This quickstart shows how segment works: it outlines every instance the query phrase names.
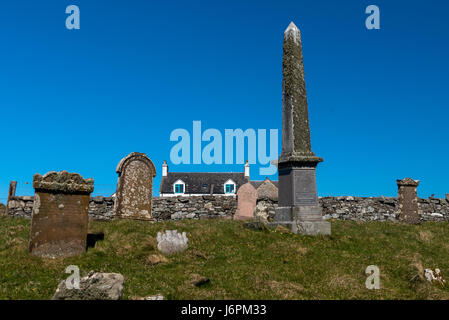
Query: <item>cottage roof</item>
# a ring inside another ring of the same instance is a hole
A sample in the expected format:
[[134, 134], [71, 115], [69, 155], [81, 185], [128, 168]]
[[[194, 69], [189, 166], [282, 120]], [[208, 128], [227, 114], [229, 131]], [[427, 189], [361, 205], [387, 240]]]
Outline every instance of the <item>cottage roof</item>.
[[236, 185], [235, 191], [237, 191], [239, 187], [248, 181], [243, 172], [239, 173], [224, 173], [184, 172], [168, 172], [167, 176], [163, 176], [161, 180], [160, 193], [169, 194], [174, 193], [173, 184], [180, 179], [185, 185], [185, 194], [211, 194], [211, 186], [214, 185], [213, 194], [224, 194], [224, 185], [228, 180], [232, 180]]

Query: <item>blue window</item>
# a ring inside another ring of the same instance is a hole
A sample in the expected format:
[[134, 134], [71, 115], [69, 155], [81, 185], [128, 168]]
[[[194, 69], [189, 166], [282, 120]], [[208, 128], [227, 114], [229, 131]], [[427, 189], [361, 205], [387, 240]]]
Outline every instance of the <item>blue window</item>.
[[175, 192], [176, 194], [180, 193], [184, 193], [184, 185], [182, 184], [175, 184]]
[[225, 190], [226, 194], [233, 193], [234, 193], [235, 187], [235, 185], [233, 184], [226, 184], [225, 186]]

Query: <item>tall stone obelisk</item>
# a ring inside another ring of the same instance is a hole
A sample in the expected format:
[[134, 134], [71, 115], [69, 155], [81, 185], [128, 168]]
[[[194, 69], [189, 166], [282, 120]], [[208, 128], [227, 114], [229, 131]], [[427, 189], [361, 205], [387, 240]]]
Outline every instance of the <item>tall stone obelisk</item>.
[[322, 210], [318, 202], [315, 171], [317, 164], [324, 160], [312, 153], [306, 91], [301, 39], [300, 31], [292, 21], [284, 33], [283, 54], [283, 108], [282, 131], [282, 152], [278, 161], [279, 184], [278, 193], [278, 207], [275, 214], [274, 224], [279, 224], [287, 226], [295, 233], [314, 235], [331, 233], [330, 223], [322, 219]]

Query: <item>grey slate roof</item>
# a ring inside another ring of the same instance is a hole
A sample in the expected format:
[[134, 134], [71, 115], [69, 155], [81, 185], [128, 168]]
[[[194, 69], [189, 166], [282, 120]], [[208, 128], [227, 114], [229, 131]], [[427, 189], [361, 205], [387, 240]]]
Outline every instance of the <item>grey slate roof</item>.
[[159, 193], [173, 194], [173, 184], [178, 180], [182, 180], [185, 184], [185, 194], [210, 194], [211, 185], [214, 184], [213, 194], [224, 194], [224, 183], [231, 179], [236, 183], [236, 192], [239, 187], [248, 181], [243, 172], [239, 173], [215, 173], [193, 172], [168, 172], [166, 177], [162, 177]]

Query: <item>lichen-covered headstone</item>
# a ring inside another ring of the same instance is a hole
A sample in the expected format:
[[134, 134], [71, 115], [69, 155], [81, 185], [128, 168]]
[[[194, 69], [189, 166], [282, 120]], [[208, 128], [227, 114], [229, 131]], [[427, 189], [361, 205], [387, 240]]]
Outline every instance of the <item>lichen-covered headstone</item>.
[[115, 211], [115, 215], [120, 218], [126, 218], [146, 220], [153, 220], [152, 213], [152, 201], [153, 179], [156, 175], [156, 170], [153, 163], [145, 154], [134, 152], [121, 160], [117, 167], [116, 171], [119, 175], [116, 196]]
[[399, 202], [398, 219], [401, 221], [414, 224], [419, 223], [420, 219], [418, 211], [418, 205], [417, 188], [419, 184], [419, 180], [414, 180], [410, 178], [406, 178], [402, 180], [397, 180], [398, 190], [398, 198]]
[[35, 192], [30, 235], [29, 252], [34, 255], [48, 258], [65, 257], [82, 254], [86, 249], [86, 244], [88, 225], [88, 211], [90, 195], [94, 188], [94, 183], [93, 179], [85, 179], [80, 175], [76, 173], [69, 173], [65, 171], [59, 172], [49, 172], [43, 176], [39, 174], [34, 175], [33, 181], [33, 185]]
[[237, 194], [237, 209], [233, 219], [238, 220], [248, 220], [254, 218], [254, 211], [256, 206], [257, 198], [257, 191], [250, 182], [244, 184], [238, 189]]

